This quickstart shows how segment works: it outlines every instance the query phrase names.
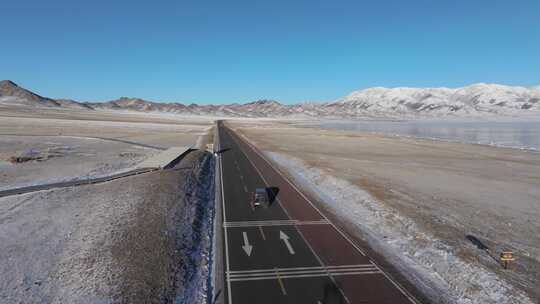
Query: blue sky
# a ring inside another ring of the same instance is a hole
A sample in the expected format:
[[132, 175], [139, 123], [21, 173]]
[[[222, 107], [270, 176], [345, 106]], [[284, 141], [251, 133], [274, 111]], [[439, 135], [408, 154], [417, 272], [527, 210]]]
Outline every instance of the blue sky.
[[93, 0], [89, 1], [63, 0], [19, 0], [3, 1], [0, 22], [0, 78], [12, 80], [43, 95], [57, 98], [64, 97], [87, 101], [102, 101], [124, 96], [134, 96], [152, 100], [204, 103], [245, 102], [262, 98], [272, 98], [287, 103], [310, 100], [319, 101], [335, 99], [354, 90], [374, 86], [461, 86], [476, 82], [489, 82], [527, 86], [540, 84], [540, 1], [429, 0], [327, 1], [308, 0], [182, 1]]

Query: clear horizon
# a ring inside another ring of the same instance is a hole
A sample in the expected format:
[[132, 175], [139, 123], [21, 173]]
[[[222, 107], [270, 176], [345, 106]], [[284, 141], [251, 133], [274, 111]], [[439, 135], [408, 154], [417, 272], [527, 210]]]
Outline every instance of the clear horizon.
[[[151, 102], [162, 103], [179, 103], [187, 105], [192, 103], [204, 105], [210, 105], [218, 103], [206, 102], [198, 102], [180, 101], [170, 100], [166, 101], [158, 100], [147, 99], [136, 96], [128, 96], [124, 95], [113, 98], [106, 100], [79, 100], [67, 97], [57, 97], [47, 96], [31, 88], [25, 87], [24, 85], [10, 79], [0, 79], [0, 81], [10, 81], [14, 83], [18, 86], [31, 92], [39, 95], [43, 97], [57, 99], [72, 99], [78, 102], [98, 103], [102, 103], [106, 102], [113, 101], [124, 98], [133, 99], [140, 99]], [[330, 100], [321, 100], [319, 101], [309, 100], [294, 102], [282, 102], [282, 101], [270, 98], [259, 98], [261, 99], [241, 101], [223, 102], [218, 104], [231, 104], [235, 103], [242, 104], [264, 100], [276, 101], [283, 104], [290, 105], [298, 104], [303, 103], [320, 103], [336, 101], [338, 99]], [[455, 89], [473, 85], [481, 84], [480, 82], [458, 87], [414, 87], [417, 88], [422, 88], [426, 89], [431, 88], [442, 88]], [[510, 87], [523, 87], [528, 89], [533, 88], [540, 87], [540, 85], [524, 86], [515, 85]], [[483, 83], [490, 85], [502, 85], [509, 86], [509, 85], [497, 83]], [[413, 88], [411, 87], [385, 87], [389, 89], [400, 88]], [[375, 88], [376, 87], [370, 87], [368, 88], [363, 88], [355, 91], [363, 90], [364, 89]], [[344, 97], [348, 94], [353, 92], [351, 91], [339, 97]]]
[[451, 2], [409, 1], [296, 1], [292, 3], [285, 1], [266, 2], [246, 1], [203, 3], [192, 1], [164, 1], [159, 4], [137, 1], [97, 1], [78, 3], [65, 0], [47, 1], [28, 0], [4, 4], [6, 14], [0, 21], [3, 42], [0, 60], [0, 79], [8, 79], [41, 95], [53, 98], [68, 98], [80, 101], [106, 101], [125, 96], [160, 102], [198, 103], [203, 104], [243, 103], [259, 99], [273, 99], [286, 104], [308, 101], [325, 101], [334, 100], [356, 90], [377, 86], [392, 87], [459, 87], [481, 82], [528, 87], [540, 84], [540, 28], [537, 24], [540, 1], [455, 1]]

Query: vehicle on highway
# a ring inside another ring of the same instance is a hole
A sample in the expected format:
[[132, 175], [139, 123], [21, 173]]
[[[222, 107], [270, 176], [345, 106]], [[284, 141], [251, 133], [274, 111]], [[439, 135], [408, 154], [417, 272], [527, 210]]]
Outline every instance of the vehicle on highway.
[[253, 192], [253, 197], [252, 204], [255, 208], [263, 206], [268, 206], [269, 204], [269, 199], [268, 192], [266, 188], [256, 188], [254, 194]]

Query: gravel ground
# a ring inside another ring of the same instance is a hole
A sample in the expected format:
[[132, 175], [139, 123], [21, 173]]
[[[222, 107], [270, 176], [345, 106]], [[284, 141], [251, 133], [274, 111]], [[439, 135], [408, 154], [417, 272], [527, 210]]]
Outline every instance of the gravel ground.
[[213, 159], [209, 153], [195, 151], [191, 153], [174, 169], [130, 177], [101, 184], [51, 190], [0, 199], [0, 303], [171, 303], [175, 301], [194, 303], [205, 297], [209, 232], [208, 225], [213, 204]]

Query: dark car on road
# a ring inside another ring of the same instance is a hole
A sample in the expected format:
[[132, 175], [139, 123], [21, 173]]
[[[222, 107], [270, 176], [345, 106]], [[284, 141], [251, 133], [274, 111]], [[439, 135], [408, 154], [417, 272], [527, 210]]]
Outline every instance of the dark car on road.
[[255, 207], [268, 206], [269, 202], [269, 198], [267, 189], [265, 188], [256, 188], [256, 189], [253, 195], [253, 199], [252, 203], [253, 207]]

